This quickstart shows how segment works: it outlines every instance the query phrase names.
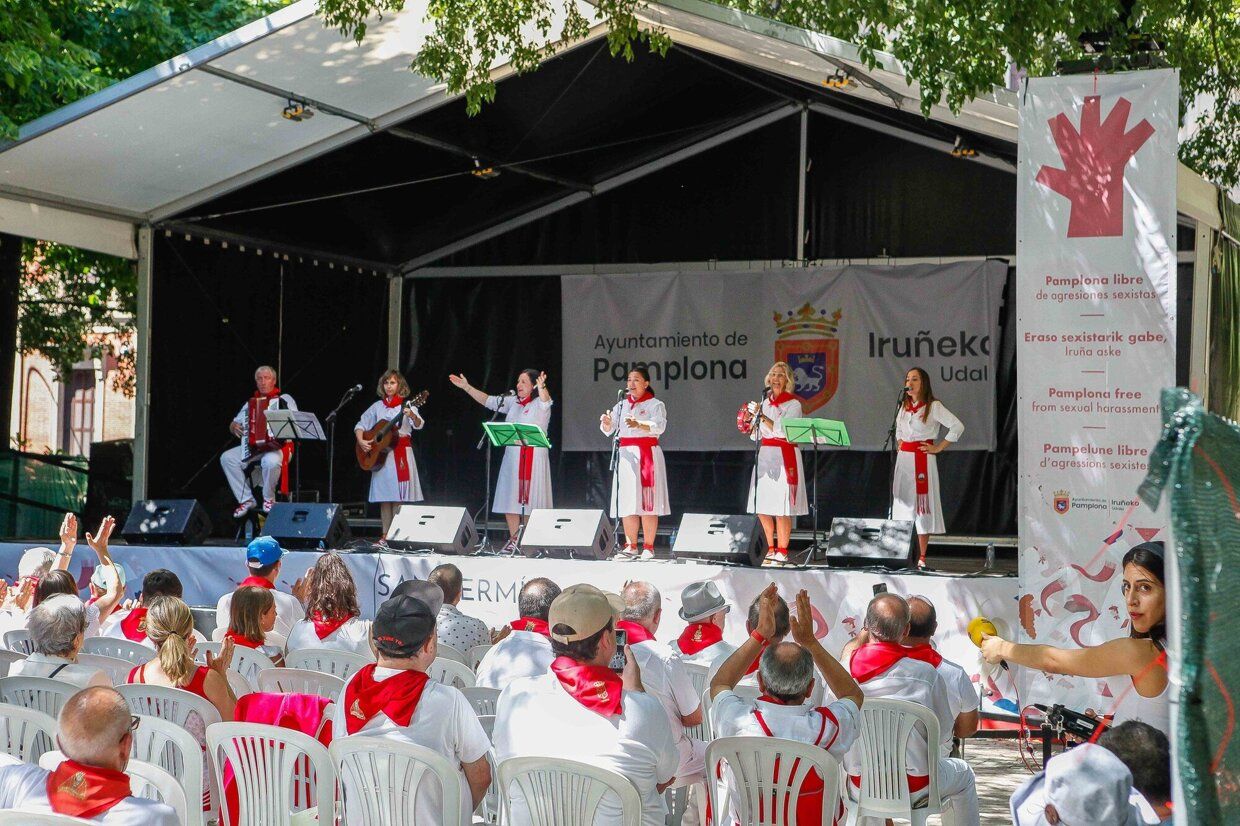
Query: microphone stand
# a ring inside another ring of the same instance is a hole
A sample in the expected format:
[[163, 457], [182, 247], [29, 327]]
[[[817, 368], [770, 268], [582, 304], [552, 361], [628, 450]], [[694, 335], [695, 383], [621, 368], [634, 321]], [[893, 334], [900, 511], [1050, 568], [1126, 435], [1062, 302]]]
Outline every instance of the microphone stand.
[[896, 430], [899, 413], [907, 397], [907, 389], [902, 388], [896, 404], [889, 429], [883, 447], [883, 452], [889, 456], [889, 470], [887, 492], [888, 503], [886, 519], [892, 519], [894, 478], [898, 453], [898, 443], [896, 439]]
[[323, 419], [328, 425], [329, 432], [328, 457], [328, 494], [327, 501], [330, 503], [334, 501], [334, 457], [336, 442], [335, 437], [337, 417], [342, 408], [350, 401], [358, 391], [355, 387], [351, 387], [346, 390], [337, 406]]
[[767, 400], [768, 388], [764, 385], [758, 405], [758, 411], [755, 413], [748, 432], [749, 437], [754, 440], [753, 463], [753, 485], [750, 511], [757, 516], [757, 493], [759, 457], [761, 446], [761, 440], [760, 433], [763, 403]]
[[[610, 468], [612, 475], [612, 500], [615, 511], [613, 518], [613, 533], [612, 552], [613, 556], [619, 553], [620, 520], [619, 485], [618, 471], [619, 459], [619, 448], [621, 421], [613, 416], [612, 448], [611, 453]], [[619, 405], [627, 389], [622, 387], [617, 394], [617, 405]], [[622, 405], [618, 414], [623, 415]], [[617, 407], [613, 407], [614, 412]]]
[[[490, 501], [491, 485], [491, 472], [492, 450], [488, 442], [488, 436], [484, 428], [483, 434], [474, 449], [479, 450], [485, 449], [485, 486], [484, 499], [480, 510], [476, 512], [473, 517], [475, 524], [477, 524], [479, 515], [483, 518], [483, 527], [482, 538], [475, 550], [475, 555], [488, 555], [493, 554], [494, 550], [489, 538], [489, 528], [488, 509]], [[489, 418], [488, 423], [494, 423], [499, 417], [503, 399], [513, 393], [509, 393], [501, 398], [501, 403]]]

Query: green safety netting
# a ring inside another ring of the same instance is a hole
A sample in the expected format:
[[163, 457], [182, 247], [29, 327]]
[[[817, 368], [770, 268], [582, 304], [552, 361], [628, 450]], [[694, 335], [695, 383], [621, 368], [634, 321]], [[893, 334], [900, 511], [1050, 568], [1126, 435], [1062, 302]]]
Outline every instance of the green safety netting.
[[1178, 657], [1182, 683], [1178, 695], [1179, 721], [1174, 735], [1183, 797], [1174, 804], [1186, 817], [1183, 822], [1209, 824], [1240, 823], [1240, 734], [1236, 730], [1235, 707], [1240, 691], [1240, 634], [1234, 611], [1240, 600], [1240, 426], [1205, 410], [1200, 398], [1179, 387], [1162, 392], [1163, 433], [1150, 461], [1148, 474], [1138, 493], [1152, 509], [1168, 494], [1179, 579], [1180, 604]]
[[81, 457], [45, 456], [9, 451], [0, 451], [0, 537], [15, 538], [45, 538], [57, 536], [65, 512], [82, 513], [86, 498], [88, 477], [88, 461]]

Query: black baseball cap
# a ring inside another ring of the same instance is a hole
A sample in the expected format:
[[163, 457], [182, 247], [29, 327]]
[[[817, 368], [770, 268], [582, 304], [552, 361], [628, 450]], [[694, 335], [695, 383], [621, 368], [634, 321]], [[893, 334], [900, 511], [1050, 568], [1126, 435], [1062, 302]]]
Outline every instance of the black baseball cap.
[[382, 650], [391, 656], [404, 657], [413, 656], [434, 632], [436, 616], [425, 602], [414, 597], [403, 595], [395, 595], [380, 605], [373, 623], [372, 634], [376, 644], [383, 643]]

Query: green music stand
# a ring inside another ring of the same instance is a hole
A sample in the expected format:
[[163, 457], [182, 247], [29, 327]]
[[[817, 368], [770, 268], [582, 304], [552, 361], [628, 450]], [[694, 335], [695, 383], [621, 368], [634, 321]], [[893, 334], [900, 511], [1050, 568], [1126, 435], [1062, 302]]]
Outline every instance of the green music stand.
[[813, 520], [813, 539], [806, 563], [816, 558], [819, 547], [817, 486], [819, 444], [834, 447], [849, 447], [851, 444], [845, 424], [841, 421], [818, 418], [790, 418], [781, 421], [787, 441], [796, 444], [812, 444], [814, 457], [813, 468], [812, 502]]
[[[552, 446], [544, 430], [537, 425], [525, 423], [495, 422], [484, 422], [483, 426], [486, 437], [493, 447], [507, 447], [511, 446], [551, 448]], [[522, 503], [521, 508], [519, 533], [517, 538], [519, 543], [525, 527], [525, 507]], [[491, 503], [487, 502], [483, 507], [489, 507]]]

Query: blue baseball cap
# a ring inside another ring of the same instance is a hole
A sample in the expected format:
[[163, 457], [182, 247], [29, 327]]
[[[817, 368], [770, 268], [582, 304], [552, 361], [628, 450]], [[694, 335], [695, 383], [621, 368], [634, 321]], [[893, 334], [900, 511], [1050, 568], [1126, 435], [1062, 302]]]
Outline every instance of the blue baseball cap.
[[252, 540], [247, 547], [247, 558], [249, 567], [257, 569], [272, 565], [280, 560], [285, 552], [276, 539], [269, 536], [261, 536]]

